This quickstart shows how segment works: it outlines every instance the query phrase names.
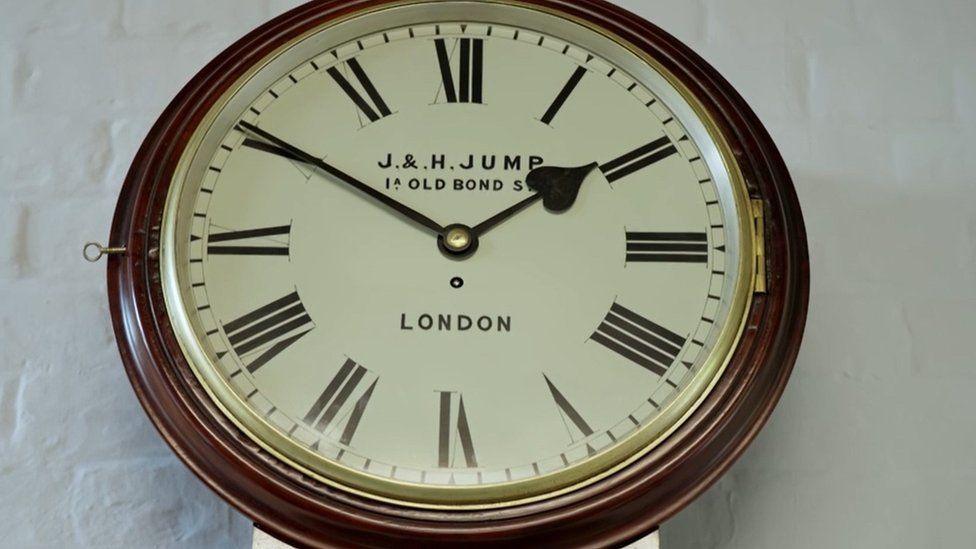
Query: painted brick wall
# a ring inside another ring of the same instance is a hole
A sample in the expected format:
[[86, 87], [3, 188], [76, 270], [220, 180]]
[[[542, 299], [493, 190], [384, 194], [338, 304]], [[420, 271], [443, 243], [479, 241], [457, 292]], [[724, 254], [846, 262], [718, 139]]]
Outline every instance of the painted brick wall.
[[[976, 353], [972, 344], [976, 313], [976, 112], [976, 2], [964, 0], [618, 0], [688, 42], [738, 87], [769, 127], [792, 170], [805, 211], [810, 236], [814, 278], [808, 334], [793, 381], [771, 423], [738, 465], [711, 491], [664, 528], [666, 549], [692, 548], [967, 547], [976, 539], [976, 422]], [[121, 179], [140, 141], [164, 105], [206, 61], [246, 31], [298, 2], [273, 0], [0, 0], [0, 359], [0, 547], [246, 547], [250, 525], [197, 481], [160, 441], [132, 394], [115, 350], [104, 294], [104, 266], [82, 264], [78, 253], [85, 239], [105, 240]]]

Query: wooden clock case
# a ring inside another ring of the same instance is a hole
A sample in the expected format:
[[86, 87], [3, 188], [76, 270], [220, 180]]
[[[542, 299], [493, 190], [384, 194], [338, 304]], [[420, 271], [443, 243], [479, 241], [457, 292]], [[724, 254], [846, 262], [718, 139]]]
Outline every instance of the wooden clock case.
[[522, 545], [535, 547], [616, 546], [640, 538], [680, 510], [720, 477], [745, 449], [768, 418], [783, 391], [798, 352], [806, 316], [809, 282], [806, 240], [800, 208], [785, 164], [764, 127], [732, 86], [694, 52], [657, 27], [603, 0], [522, 0], [518, 3], [554, 10], [608, 29], [659, 61], [701, 101], [726, 138], [744, 176], [752, 198], [761, 200], [765, 221], [766, 292], [754, 295], [745, 331], [729, 365], [703, 403], [668, 439], [624, 470], [587, 487], [541, 502], [493, 510], [461, 511], [426, 510], [381, 503], [332, 488], [293, 469], [262, 450], [223, 416], [194, 376], [176, 341], [164, 303], [160, 279], [159, 236], [164, 202], [177, 162], [191, 134], [211, 106], [247, 69], [293, 37], [336, 18], [387, 3], [382, 0], [333, 0], [309, 3], [272, 20], [228, 48], [191, 80], [164, 112], [143, 143], [124, 182], [113, 223], [110, 245], [126, 247], [126, 253], [108, 258], [108, 292], [115, 331], [125, 367], [141, 403], [164, 439], [199, 478], [264, 530], [293, 545], [315, 547], [362, 547], [476, 545]]

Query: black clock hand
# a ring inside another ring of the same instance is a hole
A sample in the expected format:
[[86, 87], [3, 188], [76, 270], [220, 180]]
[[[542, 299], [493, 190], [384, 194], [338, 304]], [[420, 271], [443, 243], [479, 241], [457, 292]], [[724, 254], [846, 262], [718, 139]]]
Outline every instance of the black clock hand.
[[286, 150], [262, 140], [247, 137], [242, 143], [243, 146], [262, 151], [267, 153], [276, 155], [286, 159], [302, 163], [308, 165], [308, 163], [301, 157], [295, 155]]
[[439, 234], [443, 234], [446, 229], [430, 218], [395, 200], [346, 173], [314, 156], [247, 122], [242, 121], [237, 126], [244, 132], [258, 137], [272, 146], [285, 152], [288, 156], [319, 169], [329, 174], [395, 211], [405, 217]]
[[490, 230], [541, 199], [548, 211], [555, 213], [560, 213], [569, 210], [575, 203], [583, 182], [590, 172], [597, 167], [599, 163], [593, 163], [583, 166], [570, 168], [543, 166], [533, 170], [526, 176], [526, 184], [535, 194], [492, 217], [472, 228], [474, 236], [481, 236]]
[[524, 200], [505, 210], [486, 220], [472, 228], [472, 233], [477, 236], [483, 235], [490, 230], [529, 206], [539, 200], [543, 199], [543, 195], [536, 193]]

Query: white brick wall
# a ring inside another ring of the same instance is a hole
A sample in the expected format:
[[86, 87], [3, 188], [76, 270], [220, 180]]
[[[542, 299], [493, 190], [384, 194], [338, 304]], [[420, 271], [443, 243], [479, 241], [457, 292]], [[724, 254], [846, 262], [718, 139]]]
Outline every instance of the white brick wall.
[[[976, 2], [966, 0], [618, 0], [688, 42], [738, 87], [769, 127], [792, 170], [808, 222], [814, 275], [809, 329], [796, 374], [773, 420], [741, 462], [712, 490], [664, 528], [664, 548], [677, 548], [968, 547], [976, 537], [971, 511], [976, 505], [976, 352], [971, 344], [976, 317], [976, 124]], [[214, 496], [175, 459], [148, 423], [128, 385], [114, 347], [104, 295], [104, 266], [83, 265], [78, 254], [84, 240], [106, 238], [120, 181], [142, 137], [165, 104], [206, 61], [246, 31], [297, 2], [285, 0], [33, 0], [0, 0], [0, 333], [0, 547], [245, 547], [249, 542], [248, 522]]]

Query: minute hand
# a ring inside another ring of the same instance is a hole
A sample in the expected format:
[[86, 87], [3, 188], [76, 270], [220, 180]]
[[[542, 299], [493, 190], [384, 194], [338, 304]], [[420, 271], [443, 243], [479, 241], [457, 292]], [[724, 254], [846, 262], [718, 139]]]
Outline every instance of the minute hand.
[[319, 169], [329, 174], [395, 211], [405, 217], [425, 227], [438, 234], [442, 234], [445, 229], [438, 223], [417, 211], [395, 200], [337, 168], [252, 124], [242, 121], [238, 125], [241, 130], [257, 137], [293, 155], [302, 161]]

